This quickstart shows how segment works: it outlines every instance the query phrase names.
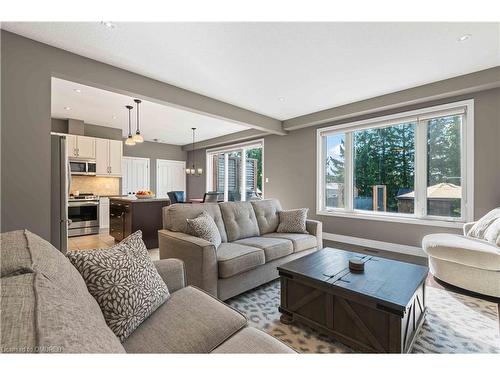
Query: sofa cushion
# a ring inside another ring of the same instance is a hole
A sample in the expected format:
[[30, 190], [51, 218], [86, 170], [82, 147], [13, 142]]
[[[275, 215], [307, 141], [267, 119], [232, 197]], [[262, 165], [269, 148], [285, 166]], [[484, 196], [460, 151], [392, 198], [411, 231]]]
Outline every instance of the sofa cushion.
[[137, 231], [116, 245], [110, 248], [72, 251], [68, 252], [67, 256], [84, 277], [89, 291], [99, 304], [108, 325], [118, 337], [122, 341], [132, 333], [139, 324], [143, 321], [169, 297], [169, 292], [166, 285], [156, 269], [142, 240], [142, 231]]
[[[3, 281], [15, 275], [35, 273], [41, 277], [37, 279], [48, 279], [61, 296], [68, 295], [75, 304], [75, 310], [82, 311], [90, 317], [88, 321], [99, 321], [104, 323], [101, 327], [96, 323], [88, 327], [89, 333], [100, 338], [100, 332], [110, 334], [118, 342], [117, 338], [107, 326], [105, 322], [98, 304], [88, 290], [85, 282], [78, 271], [62, 253], [47, 241], [27, 230], [18, 230], [0, 234], [0, 252], [1, 274]], [[117, 348], [104, 345], [109, 341], [103, 335], [103, 347], [96, 343], [89, 343], [85, 348], [93, 352], [115, 352]], [[66, 351], [71, 351], [76, 343], [67, 346]], [[41, 324], [45, 317], [41, 316]]]
[[300, 209], [283, 210], [278, 212], [279, 218], [279, 225], [276, 232], [283, 233], [308, 233], [306, 229], [306, 224], [308, 208], [302, 208]]
[[500, 208], [495, 208], [489, 212], [473, 224], [473, 225], [468, 232], [466, 236], [479, 239], [485, 239], [485, 234], [488, 229], [500, 216]]
[[106, 324], [102, 314], [95, 300], [91, 303], [84, 303], [66, 290], [60, 288], [56, 283], [39, 273], [26, 273], [13, 276], [1, 278], [1, 350], [5, 352], [30, 352], [39, 351], [45, 353], [123, 353], [124, 349], [119, 340]]
[[0, 234], [0, 249], [1, 253], [0, 272], [0, 277], [29, 272], [33, 272], [33, 263], [27, 238], [28, 230], [19, 230]]
[[195, 287], [188, 286], [173, 293], [170, 299], [161, 306], [128, 337], [123, 344], [127, 353], [209, 353], [239, 330], [246, 326], [246, 318], [240, 313]]
[[288, 255], [293, 253], [293, 245], [291, 240], [280, 238], [253, 237], [252, 237], [247, 238], [239, 240], [234, 242], [236, 243], [253, 247], [259, 248], [264, 250], [266, 263], [272, 260], [280, 258]]
[[248, 246], [235, 243], [222, 243], [217, 250], [217, 257], [219, 277], [224, 278], [228, 278], [237, 274], [250, 270], [259, 266], [265, 264], [265, 255], [263, 250], [258, 248]]
[[169, 259], [161, 259], [153, 261], [156, 269], [163, 280], [167, 286], [170, 293], [174, 292], [186, 286], [186, 277], [184, 263], [181, 259], [171, 258]]
[[227, 235], [227, 240], [230, 242], [249, 237], [259, 236], [260, 234], [259, 229], [253, 208], [251, 202], [224, 202], [219, 204], [223, 217]]
[[297, 252], [312, 248], [317, 247], [317, 237], [308, 234], [296, 233], [278, 233], [276, 232], [274, 233], [265, 234], [264, 237], [269, 238], [282, 238], [290, 240], [293, 244], [294, 252]]
[[485, 241], [462, 236], [463, 235], [441, 233], [443, 234], [431, 234], [424, 237], [422, 241], [422, 246], [425, 252], [430, 256], [435, 258], [460, 264], [481, 269], [495, 271], [500, 271], [500, 248], [497, 247]]
[[499, 216], [494, 222], [489, 225], [484, 234], [484, 240], [498, 247], [500, 247], [500, 218]]
[[88, 291], [85, 283], [79, 272], [75, 269], [65, 256], [49, 242], [34, 234], [27, 230], [16, 230], [18, 231], [7, 232], [0, 235], [1, 241], [0, 254], [1, 262], [1, 276], [13, 275], [28, 272], [38, 272], [47, 277], [60, 288], [65, 290], [79, 299], [87, 302], [93, 299]]
[[206, 240], [214, 244], [216, 249], [221, 243], [221, 237], [218, 229], [213, 219], [206, 211], [201, 214], [193, 219], [187, 219], [188, 227], [188, 232], [195, 236]]
[[3, 278], [0, 279], [0, 285], [1, 297], [0, 302], [1, 312], [0, 316], [1, 320], [1, 332], [0, 352], [5, 353], [23, 351], [19, 348], [28, 348], [26, 349], [37, 347], [35, 317], [35, 292], [33, 287], [34, 283], [35, 273], [26, 273]]
[[189, 233], [186, 219], [193, 219], [199, 216], [204, 211], [208, 213], [214, 220], [220, 233], [222, 242], [227, 242], [227, 237], [221, 211], [217, 203], [186, 204], [174, 204], [163, 208], [163, 228], [176, 232]]
[[259, 200], [251, 201], [259, 227], [260, 234], [263, 234], [275, 232], [278, 227], [279, 223], [279, 219], [278, 212], [282, 210], [280, 202], [276, 199], [267, 199], [263, 200]]
[[252, 327], [247, 327], [238, 332], [214, 350], [212, 353], [217, 354], [223, 354], [227, 353], [242, 354], [292, 354], [297, 353], [289, 347], [270, 335]]

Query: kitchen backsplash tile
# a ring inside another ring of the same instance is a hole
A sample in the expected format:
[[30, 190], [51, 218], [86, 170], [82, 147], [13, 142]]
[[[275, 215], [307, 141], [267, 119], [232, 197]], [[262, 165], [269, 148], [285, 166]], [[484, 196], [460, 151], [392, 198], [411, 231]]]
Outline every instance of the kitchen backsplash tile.
[[93, 193], [101, 196], [112, 195], [119, 195], [120, 191], [120, 178], [114, 177], [107, 177], [85, 176], [72, 176], [72, 179], [70, 188], [70, 192], [78, 191], [81, 193]]

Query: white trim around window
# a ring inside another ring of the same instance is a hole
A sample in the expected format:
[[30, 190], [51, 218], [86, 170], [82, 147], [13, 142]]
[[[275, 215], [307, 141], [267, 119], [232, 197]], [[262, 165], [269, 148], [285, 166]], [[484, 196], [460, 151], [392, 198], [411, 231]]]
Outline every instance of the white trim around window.
[[[224, 164], [228, 166], [228, 154], [231, 152], [241, 152], [241, 161], [240, 180], [241, 190], [246, 192], [246, 150], [257, 148], [262, 148], [262, 197], [264, 197], [265, 191], [264, 177], [265, 173], [264, 152], [264, 138], [250, 141], [218, 147], [206, 150], [206, 191], [208, 192], [213, 190], [213, 165], [211, 161], [211, 156], [221, 153], [224, 153]], [[224, 168], [224, 200], [227, 201], [229, 196], [228, 185], [229, 179], [228, 172], [228, 168]], [[241, 197], [242, 201], [246, 200], [246, 194], [242, 194]]]
[[[464, 222], [472, 221], [474, 215], [474, 101], [473, 99], [399, 113], [391, 115], [317, 129], [317, 181], [316, 185], [317, 193], [316, 211], [318, 215], [333, 216], [351, 218], [447, 227], [461, 227]], [[354, 177], [353, 132], [364, 129], [387, 127], [408, 122], [416, 123], [414, 141], [415, 146], [414, 173], [414, 214], [384, 212], [354, 209]], [[461, 137], [461, 205], [461, 217], [433, 216], [427, 214], [427, 119], [462, 114]], [[343, 134], [345, 138], [344, 145], [344, 197], [345, 203], [343, 208], [326, 207], [325, 197], [326, 191], [326, 136]]]

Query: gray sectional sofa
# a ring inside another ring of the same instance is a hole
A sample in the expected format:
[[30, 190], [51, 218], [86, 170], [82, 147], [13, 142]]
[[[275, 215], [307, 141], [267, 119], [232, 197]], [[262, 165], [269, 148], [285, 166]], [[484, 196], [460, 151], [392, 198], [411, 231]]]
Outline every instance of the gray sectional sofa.
[[174, 259], [156, 261], [155, 266], [168, 287], [172, 296], [156, 310], [122, 343], [106, 324], [98, 304], [90, 294], [82, 277], [65, 256], [46, 241], [26, 230], [2, 233], [0, 237], [1, 277], [0, 285], [1, 295], [1, 329], [0, 352], [7, 353], [62, 353], [295, 353], [292, 349], [266, 333], [247, 326], [247, 320], [242, 314], [197, 288], [186, 285], [184, 266], [182, 261]]
[[[274, 279], [278, 277], [277, 266], [303, 256], [322, 248], [322, 225], [320, 221], [307, 220], [306, 225], [307, 233], [278, 233], [280, 203], [276, 198], [246, 202], [234, 202], [191, 204], [174, 204], [163, 209], [163, 230], [159, 230], [159, 245], [160, 259], [176, 258], [183, 260], [186, 266], [188, 284], [196, 286], [221, 299], [225, 300]], [[212, 243], [189, 234], [186, 219], [193, 219], [205, 210], [214, 220], [221, 235], [222, 243], [217, 249]]]

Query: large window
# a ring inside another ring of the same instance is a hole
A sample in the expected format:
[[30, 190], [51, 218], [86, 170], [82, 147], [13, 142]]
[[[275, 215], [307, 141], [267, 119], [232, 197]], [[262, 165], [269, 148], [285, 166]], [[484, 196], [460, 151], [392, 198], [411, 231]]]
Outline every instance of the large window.
[[246, 201], [263, 197], [263, 141], [260, 140], [207, 151], [207, 193], [218, 194], [219, 200], [230, 201]]
[[319, 214], [455, 226], [459, 222], [472, 220], [473, 118], [473, 101], [471, 100], [352, 123], [318, 129], [318, 196], [317, 210]]

